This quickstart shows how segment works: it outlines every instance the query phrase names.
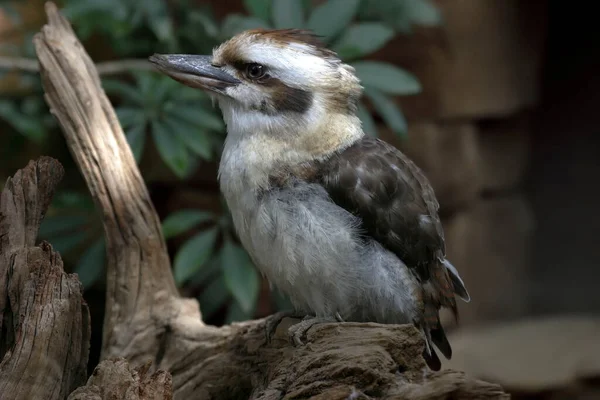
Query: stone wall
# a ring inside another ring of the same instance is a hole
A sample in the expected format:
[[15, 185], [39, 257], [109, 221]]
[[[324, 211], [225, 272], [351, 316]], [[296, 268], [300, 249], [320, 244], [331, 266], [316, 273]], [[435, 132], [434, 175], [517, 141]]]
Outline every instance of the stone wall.
[[539, 100], [546, 27], [546, 11], [544, 2], [524, 2], [516, 0], [438, 0], [444, 19], [444, 25], [436, 29], [416, 29], [413, 35], [400, 37], [373, 57], [395, 63], [417, 74], [423, 85], [423, 93], [397, 99], [409, 121], [409, 139], [401, 142], [383, 128], [381, 134], [405, 151], [427, 174], [439, 198], [446, 235], [448, 256], [460, 271], [470, 291], [473, 301], [468, 304], [460, 303], [461, 326], [501, 319], [511, 319], [524, 315], [529, 309], [527, 291], [531, 262], [530, 253], [535, 223], [530, 205], [522, 192], [523, 180], [528, 166], [531, 132], [531, 115]]

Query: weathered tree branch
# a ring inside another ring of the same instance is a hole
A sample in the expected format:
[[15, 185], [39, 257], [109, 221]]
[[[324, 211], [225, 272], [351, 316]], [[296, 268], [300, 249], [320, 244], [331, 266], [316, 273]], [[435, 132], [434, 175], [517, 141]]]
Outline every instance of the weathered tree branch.
[[[139, 70], [146, 71], [153, 71], [154, 69], [146, 60], [130, 59], [125, 59], [121, 60], [100, 62], [96, 64], [96, 69], [99, 75], [113, 75], [131, 71], [135, 71]], [[0, 56], [0, 69], [11, 70], [16, 70], [28, 72], [39, 72], [39, 67], [38, 60], [21, 57]]]
[[171, 376], [168, 372], [160, 371], [151, 374], [149, 370], [151, 365], [148, 363], [132, 369], [126, 360], [120, 358], [102, 361], [91, 376], [86, 386], [80, 387], [69, 396], [67, 400], [93, 400], [108, 399], [131, 400], [173, 400]]
[[[403, 399], [449, 398], [462, 399], [507, 397], [499, 386], [471, 379], [457, 371], [430, 372], [421, 356], [423, 341], [413, 325], [402, 326], [352, 323], [318, 325], [308, 332], [307, 346], [293, 347], [286, 335], [288, 319], [281, 323], [272, 341], [265, 338], [265, 320], [251, 321], [217, 328], [203, 324], [196, 300], [181, 298], [176, 290], [160, 225], [143, 181], [114, 112], [102, 89], [95, 66], [54, 4], [49, 3], [45, 6], [49, 22], [34, 39], [47, 101], [62, 127], [68, 145], [86, 181], [97, 206], [102, 210], [107, 248], [107, 295], [101, 363], [85, 387], [72, 394], [72, 399], [105, 399], [113, 394], [134, 393], [147, 383], [155, 396], [125, 398], [168, 398], [170, 389], [169, 374], [156, 370], [162, 369], [172, 373], [174, 396], [181, 399], [368, 399], [372, 398]], [[117, 356], [126, 358], [128, 363], [109, 360]]]
[[62, 178], [64, 172], [62, 167], [56, 160], [44, 157], [17, 172], [13, 178], [8, 180], [2, 194], [0, 205], [0, 359], [0, 399], [63, 399], [74, 389], [85, 382], [89, 350], [90, 330], [89, 311], [82, 297], [82, 288], [77, 276], [64, 274], [61, 257], [45, 242], [36, 247], [35, 242], [39, 227], [52, 197], [56, 185]]
[[[69, 24], [58, 12], [53, 3], [46, 5], [49, 22], [33, 39], [40, 63], [42, 79], [48, 104], [61, 125], [68, 145], [86, 181], [96, 205], [102, 210], [107, 248], [107, 291], [102, 352], [102, 358], [121, 355], [127, 347], [145, 357], [157, 352], [158, 339], [164, 331], [165, 325], [154, 323], [180, 311], [170, 303], [179, 297], [170, 269], [170, 263], [161, 231], [160, 221], [153, 207], [148, 192], [110, 102], [101, 88], [100, 79], [93, 63], [75, 36]], [[127, 357], [137, 359], [136, 354], [128, 353]]]

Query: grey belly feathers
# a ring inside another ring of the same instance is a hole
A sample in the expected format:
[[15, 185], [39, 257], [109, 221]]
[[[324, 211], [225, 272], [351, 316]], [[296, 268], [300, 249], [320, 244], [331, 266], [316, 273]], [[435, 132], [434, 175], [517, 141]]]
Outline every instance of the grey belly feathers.
[[298, 183], [292, 187], [275, 189], [255, 197], [248, 193], [239, 199], [245, 204], [239, 204], [233, 198], [231, 208], [234, 222], [241, 241], [257, 266], [273, 285], [289, 297], [294, 306], [300, 310], [323, 317], [329, 317], [338, 313], [344, 320], [367, 321], [386, 323], [410, 323], [417, 315], [418, 306], [415, 302], [418, 282], [399, 258], [360, 231], [360, 219], [332, 202], [324, 188], [320, 184]]

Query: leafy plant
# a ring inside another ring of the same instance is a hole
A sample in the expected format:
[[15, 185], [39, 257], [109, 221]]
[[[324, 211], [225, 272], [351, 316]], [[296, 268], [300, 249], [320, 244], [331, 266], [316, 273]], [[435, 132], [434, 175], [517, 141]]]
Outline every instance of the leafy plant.
[[[216, 19], [209, 6], [196, 4], [190, 0], [150, 0], [142, 2], [134, 0], [63, 0], [61, 6], [80, 38], [104, 44], [102, 50], [108, 58], [144, 58], [155, 52], [208, 54], [214, 46], [241, 31], [254, 28], [302, 28], [312, 30], [345, 61], [353, 65], [366, 90], [358, 111], [366, 132], [377, 135], [376, 125], [366, 105], [367, 100], [392, 131], [402, 137], [406, 137], [406, 121], [392, 96], [416, 94], [421, 90], [418, 80], [410, 72], [391, 64], [367, 59], [387, 44], [398, 32], [409, 33], [413, 24], [432, 25], [441, 22], [439, 11], [427, 0], [327, 0], [313, 8], [311, 0], [243, 0], [247, 14], [229, 14], [221, 22]], [[113, 102], [135, 158], [139, 163], [150, 144], [154, 145], [160, 158], [177, 179], [188, 178], [202, 161], [216, 161], [224, 136], [224, 125], [219, 112], [203, 92], [186, 87], [161, 74], [150, 72], [124, 70], [123, 74], [102, 78], [103, 87]], [[241, 245], [236, 241], [229, 212], [224, 208], [222, 213], [214, 213], [196, 209], [180, 210], [166, 217], [163, 223], [163, 236], [170, 241], [184, 238], [173, 259], [174, 276], [179, 286], [202, 288], [199, 297], [204, 317], [208, 318], [227, 308], [226, 322], [247, 319], [254, 315], [261, 287], [259, 274]], [[74, 270], [87, 288], [98, 282], [104, 273], [105, 249], [100, 220], [86, 191], [74, 192], [70, 190], [58, 193], [41, 228], [40, 237], [48, 240], [64, 255], [74, 257]], [[19, 76], [26, 94], [0, 100], [0, 118], [28, 141], [42, 145], [52, 135], [58, 135], [57, 126], [46, 108], [38, 74], [24, 73]], [[2, 52], [33, 58], [34, 52], [30, 32], [26, 32], [24, 46], [3, 47]], [[13, 2], [0, 0], [0, 5], [18, 25], [18, 14], [12, 7]], [[277, 293], [273, 293], [273, 300], [280, 308], [290, 305]]]
[[116, 111], [135, 157], [139, 162], [145, 146], [147, 131], [150, 131], [162, 160], [179, 178], [183, 178], [193, 171], [192, 167], [197, 158], [208, 161], [212, 160], [221, 143], [220, 139], [224, 129], [224, 122], [211, 106], [209, 98], [203, 92], [183, 86], [168, 77], [148, 72], [137, 72], [134, 85], [112, 79], [106, 79], [102, 81], [106, 92], [122, 100]]

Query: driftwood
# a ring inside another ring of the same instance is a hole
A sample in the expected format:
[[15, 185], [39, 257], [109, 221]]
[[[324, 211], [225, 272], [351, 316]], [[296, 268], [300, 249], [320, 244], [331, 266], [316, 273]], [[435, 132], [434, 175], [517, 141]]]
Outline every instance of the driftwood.
[[90, 327], [89, 311], [82, 297], [82, 287], [76, 275], [64, 274], [60, 257], [46, 241], [35, 247], [39, 226], [50, 202], [56, 185], [62, 178], [64, 171], [58, 161], [45, 157], [36, 162], [32, 162], [7, 182], [1, 196], [0, 213], [0, 359], [0, 399], [35, 399], [39, 398], [62, 399], [78, 386], [85, 383], [87, 362], [89, 353]]
[[[170, 263], [157, 215], [111, 104], [102, 89], [94, 64], [54, 4], [45, 5], [49, 22], [34, 39], [47, 103], [60, 124], [69, 147], [97, 205], [102, 210], [107, 250], [107, 290], [101, 362], [86, 383], [84, 374], [89, 344], [89, 318], [76, 277], [62, 272], [60, 258], [47, 243], [34, 247], [38, 227], [63, 168], [56, 161], [46, 158], [33, 162], [6, 185], [2, 197], [0, 277], [0, 310], [4, 315], [0, 339], [0, 398], [63, 399], [70, 392], [69, 399], [371, 399], [449, 399], [508, 398], [499, 386], [469, 378], [464, 373], [448, 370], [429, 372], [421, 355], [424, 343], [413, 326], [347, 323], [323, 324], [310, 329], [304, 346], [295, 347], [287, 339], [286, 328], [293, 321], [285, 318], [270, 341], [265, 336], [266, 319], [237, 323], [219, 328], [203, 324], [197, 301], [180, 297], [173, 280]], [[28, 396], [16, 396], [17, 391], [29, 388]]]

